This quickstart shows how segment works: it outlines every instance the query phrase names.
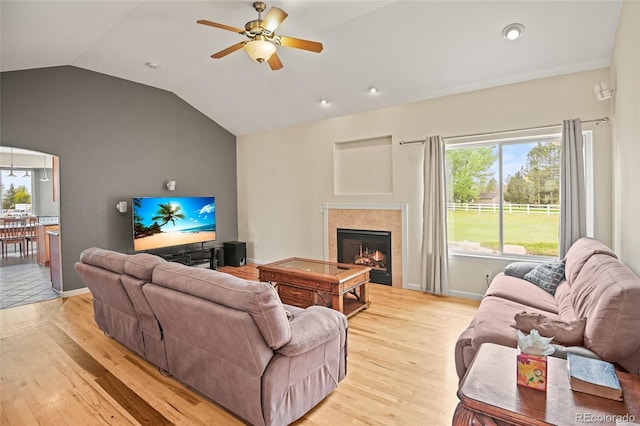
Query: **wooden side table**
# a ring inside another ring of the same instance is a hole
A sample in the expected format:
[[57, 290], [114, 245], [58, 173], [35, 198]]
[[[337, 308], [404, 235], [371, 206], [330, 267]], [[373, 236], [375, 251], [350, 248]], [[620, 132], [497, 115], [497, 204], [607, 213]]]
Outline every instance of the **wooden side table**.
[[587, 424], [616, 425], [616, 421], [623, 420], [633, 422], [640, 422], [640, 377], [622, 372], [617, 373], [623, 389], [624, 403], [578, 392], [572, 391], [570, 387], [565, 360], [548, 356], [547, 385], [547, 392], [516, 386], [516, 349], [488, 343], [481, 346], [472, 364], [465, 375], [458, 390], [459, 404], [455, 411], [452, 422], [453, 426], [472, 425], [581, 425]]

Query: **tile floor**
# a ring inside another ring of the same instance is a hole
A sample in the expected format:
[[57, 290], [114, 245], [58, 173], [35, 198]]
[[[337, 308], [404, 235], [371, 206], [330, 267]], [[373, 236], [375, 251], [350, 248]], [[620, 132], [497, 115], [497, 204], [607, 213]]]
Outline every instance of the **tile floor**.
[[60, 297], [60, 295], [52, 289], [51, 285], [49, 268], [41, 266], [37, 263], [35, 254], [21, 257], [19, 252], [15, 254], [10, 246], [7, 258], [0, 258], [0, 309], [29, 304]]

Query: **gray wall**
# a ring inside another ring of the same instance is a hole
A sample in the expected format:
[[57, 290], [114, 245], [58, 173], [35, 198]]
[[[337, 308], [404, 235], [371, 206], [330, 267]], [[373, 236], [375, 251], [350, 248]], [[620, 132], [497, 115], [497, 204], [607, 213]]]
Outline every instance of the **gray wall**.
[[[63, 263], [64, 291], [85, 287], [72, 268], [83, 249], [93, 246], [128, 252], [132, 252], [131, 197], [136, 196], [201, 196], [212, 195], [216, 197], [218, 242], [237, 239], [236, 137], [170, 92], [74, 67], [66, 66], [2, 73], [0, 83], [1, 109], [1, 144], [49, 153], [60, 156], [60, 222]], [[114, 206], [121, 200], [129, 201], [129, 212], [121, 215]], [[163, 185], [168, 180], [177, 180], [176, 191], [169, 193]]]
[[[33, 214], [39, 216], [58, 216], [59, 208], [59, 196], [54, 202], [53, 197], [53, 170], [47, 167], [46, 171], [47, 177], [50, 180], [46, 182], [41, 182], [40, 179], [44, 174], [44, 169], [33, 169], [32, 200]], [[51, 159], [47, 161], [51, 164]]]

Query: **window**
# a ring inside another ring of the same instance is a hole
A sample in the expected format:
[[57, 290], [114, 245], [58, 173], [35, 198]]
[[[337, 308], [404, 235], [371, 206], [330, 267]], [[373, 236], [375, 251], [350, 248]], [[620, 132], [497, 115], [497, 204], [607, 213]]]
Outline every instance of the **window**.
[[[557, 257], [558, 250], [561, 134], [525, 138], [483, 141], [469, 143], [447, 144], [446, 152], [448, 245], [450, 253], [461, 253], [483, 255], [530, 256]], [[590, 170], [590, 131], [585, 134], [585, 169]], [[592, 187], [589, 173], [586, 180], [587, 191]], [[587, 194], [589, 204], [593, 197]]]
[[32, 180], [32, 169], [2, 169], [0, 173], [0, 190], [2, 194], [2, 215], [18, 216], [32, 214], [32, 198], [31, 194]]

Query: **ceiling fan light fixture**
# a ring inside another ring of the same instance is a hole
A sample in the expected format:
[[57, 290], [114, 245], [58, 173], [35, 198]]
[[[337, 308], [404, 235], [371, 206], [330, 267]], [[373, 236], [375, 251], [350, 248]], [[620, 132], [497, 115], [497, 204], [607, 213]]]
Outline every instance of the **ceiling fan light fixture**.
[[252, 60], [261, 63], [269, 60], [276, 51], [276, 46], [272, 43], [268, 41], [261, 39], [256, 39], [245, 44], [244, 49]]
[[513, 41], [521, 37], [524, 31], [524, 26], [519, 23], [514, 23], [506, 26], [502, 31], [502, 35], [505, 40]]

